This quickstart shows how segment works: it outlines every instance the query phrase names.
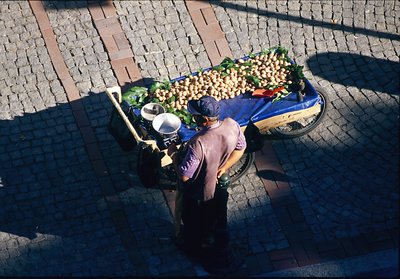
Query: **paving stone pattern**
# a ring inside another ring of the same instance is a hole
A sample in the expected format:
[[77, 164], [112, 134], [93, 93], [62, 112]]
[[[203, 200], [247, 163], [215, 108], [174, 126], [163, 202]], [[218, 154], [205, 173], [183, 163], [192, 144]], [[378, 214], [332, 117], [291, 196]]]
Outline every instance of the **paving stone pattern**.
[[117, 84], [117, 80], [114, 76], [109, 59], [108, 55], [98, 33], [93, 24], [91, 16], [87, 8], [76, 8], [78, 4], [73, 1], [64, 2], [62, 1], [47, 1], [45, 6], [51, 25], [56, 36], [58, 45], [70, 74], [74, 81], [80, 93], [81, 97], [85, 97], [92, 93], [104, 92], [106, 88]]
[[2, 206], [0, 213], [0, 276], [91, 276], [132, 274], [134, 270], [111, 221], [107, 206], [100, 192], [97, 179], [92, 169], [80, 134], [64, 91], [59, 82], [28, 2], [7, 1], [0, 6], [1, 12], [1, 58], [0, 81], [1, 85], [0, 146], [0, 202]]
[[[47, 11], [56, 36], [65, 61], [69, 61], [67, 66], [80, 92], [91, 125], [95, 132], [97, 140], [109, 172], [110, 177], [119, 193], [119, 197], [123, 205], [137, 244], [137, 249], [148, 265], [152, 275], [179, 270], [192, 266], [191, 262], [184, 258], [182, 254], [178, 253], [170, 238], [173, 233], [173, 223], [171, 213], [165, 201], [162, 191], [155, 189], [147, 189], [142, 186], [135, 171], [136, 167], [137, 150], [127, 153], [121, 150], [107, 130], [107, 125], [112, 106], [108, 98], [104, 93], [105, 87], [117, 84], [116, 79], [112, 75], [112, 81], [107, 81], [108, 75], [112, 73], [110, 64], [107, 60], [107, 53], [99, 46], [96, 51], [93, 41], [102, 45], [97, 31], [91, 21], [89, 11], [85, 8], [78, 9], [77, 3], [69, 4], [69, 8], [65, 9], [62, 2], [55, 1], [47, 4]], [[99, 77], [100, 82], [93, 81], [93, 76], [102, 68], [106, 68], [105, 75]], [[72, 31], [78, 35], [70, 40], [64, 39], [65, 35]], [[74, 30], [68, 30], [74, 25]], [[171, 254], [176, 254], [176, 257], [171, 257]], [[88, 72], [81, 71], [88, 68]], [[106, 61], [101, 61], [103, 56]]]
[[184, 1], [116, 1], [114, 4], [122, 27], [131, 45], [135, 60], [142, 73], [143, 78], [159, 80], [172, 79], [194, 72], [201, 68], [207, 68], [212, 66], [201, 40], [193, 24]]
[[20, 4], [16, 3], [5, 4], [1, 6], [1, 51], [0, 55], [1, 59], [0, 73], [1, 83], [1, 119], [11, 120], [17, 117], [23, 116], [24, 113], [32, 113], [40, 111], [44, 109], [48, 106], [55, 106], [57, 102], [64, 102], [66, 99], [62, 88], [55, 74], [40, 32], [37, 27], [36, 20], [31, 12], [28, 3]]
[[227, 1], [212, 4], [235, 58], [276, 45], [284, 46], [300, 65], [304, 65], [306, 75], [314, 85], [323, 87], [330, 99], [331, 106], [323, 123], [316, 130], [301, 138], [290, 140], [274, 140], [273, 144], [305, 217], [314, 234], [315, 240], [322, 240], [353, 236], [370, 232], [398, 227], [398, 167], [399, 64], [400, 44], [391, 34], [399, 34], [399, 16], [400, 4], [396, 1], [296, 1]]
[[[211, 66], [197, 33], [192, 24], [185, 6], [182, 2], [178, 1], [147, 2], [131, 1], [114, 3], [124, 31], [132, 46], [136, 61], [144, 78], [149, 77], [159, 80], [166, 78], [175, 78], [196, 70], [201, 67], [205, 68]], [[288, 243], [280, 229], [275, 217], [271, 215], [271, 207], [267, 204], [268, 197], [259, 178], [255, 174], [255, 167], [245, 176], [238, 187], [234, 188], [229, 203], [229, 218], [231, 225], [233, 243], [246, 253], [256, 253], [274, 249], [287, 247]], [[120, 194], [133, 230], [138, 239], [138, 246], [142, 248], [150, 267], [150, 272], [155, 275], [186, 268], [191, 266], [190, 262], [182, 256], [168, 239], [173, 233], [172, 221], [167, 212], [162, 207], [161, 196], [155, 197], [156, 193], [161, 194], [155, 190], [150, 198], [149, 203], [143, 204], [143, 195], [140, 189], [132, 188]], [[148, 219], [142, 233], [139, 224], [144, 223], [141, 219]], [[260, 219], [270, 220], [257, 228]], [[161, 217], [155, 210], [159, 208], [163, 209]], [[185, 43], [183, 37], [191, 39], [190, 44]], [[155, 47], [146, 49], [146, 44]], [[139, 49], [141, 45], [145, 45], [144, 49]], [[160, 216], [158, 220], [151, 216]], [[153, 13], [158, 16], [153, 20]], [[163, 69], [167, 69], [169, 73], [163, 72]], [[176, 67], [177, 71], [169, 71]], [[144, 66], [152, 64], [151, 68]], [[158, 203], [154, 208], [154, 201]], [[181, 64], [187, 67], [180, 68]], [[142, 44], [137, 43], [142, 39]], [[247, 232], [246, 227], [251, 229]], [[148, 10], [153, 8], [153, 12]], [[154, 33], [154, 29], [159, 31]]]
[[229, 227], [233, 245], [241, 249], [243, 254], [248, 255], [260, 253], [277, 249], [287, 248], [289, 244], [276, 217], [273, 213], [271, 205], [270, 199], [265, 190], [261, 180], [254, 165], [252, 165], [246, 174], [236, 182], [229, 190], [230, 195], [228, 203], [228, 215]]
[[115, 175], [116, 179], [120, 182], [121, 171], [132, 166], [132, 160], [136, 156], [130, 156], [123, 153], [112, 136], [108, 133], [107, 125], [112, 108], [112, 104], [104, 92], [106, 88], [117, 84], [117, 80], [111, 68], [108, 55], [97, 31], [92, 22], [92, 19], [88, 10], [85, 6], [81, 7], [78, 2], [67, 2], [51, 1], [46, 3], [46, 9], [64, 60], [82, 98], [83, 104], [91, 126], [94, 130], [96, 138], [110, 170], [111, 176]]
[[[212, 1], [212, 6], [235, 58], [279, 44], [289, 49], [289, 54], [305, 67], [306, 73], [313, 84], [324, 88], [330, 99], [330, 108], [324, 121], [316, 130], [303, 137], [291, 140], [276, 140], [272, 142], [298, 206], [316, 242], [355, 236], [364, 233], [385, 240], [385, 230], [398, 231], [398, 151], [399, 65], [399, 18], [400, 6], [397, 1]], [[98, 179], [92, 168], [82, 137], [61, 84], [53, 67], [41, 34], [27, 1], [3, 1], [0, 10], [0, 201], [0, 275], [7, 276], [100, 276], [133, 275], [139, 268], [122, 243], [126, 240], [112, 220], [114, 209], [101, 192]], [[84, 1], [44, 1], [44, 5], [64, 60], [79, 92], [118, 198], [126, 215], [136, 250], [146, 263], [151, 275], [163, 275], [198, 270], [196, 266], [179, 252], [169, 239], [173, 232], [172, 216], [161, 190], [143, 188], [136, 173], [137, 151], [123, 152], [105, 128], [113, 106], [104, 93], [106, 87], [117, 83], [105, 48]], [[183, 1], [114, 1], [114, 6], [120, 23], [145, 81], [172, 79], [212, 65]], [[254, 273], [292, 265], [285, 258], [293, 246], [282, 229], [282, 220], [253, 165], [230, 191], [228, 218], [234, 246], [250, 259], [247, 269]], [[315, 243], [306, 246], [309, 253]]]

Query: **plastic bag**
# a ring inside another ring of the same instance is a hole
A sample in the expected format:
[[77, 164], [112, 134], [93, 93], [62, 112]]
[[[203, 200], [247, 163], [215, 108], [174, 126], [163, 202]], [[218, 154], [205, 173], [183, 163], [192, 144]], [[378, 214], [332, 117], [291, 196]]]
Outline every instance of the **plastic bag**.
[[[123, 119], [118, 112], [115, 107], [112, 112], [107, 126], [110, 133], [114, 138], [122, 149], [127, 152], [131, 151], [137, 144], [136, 141]], [[130, 108], [126, 108], [122, 107], [129, 120], [133, 123], [134, 121], [132, 114], [128, 112], [130, 112]]]
[[251, 120], [249, 122], [244, 132], [244, 135], [246, 139], [247, 146], [245, 152], [250, 152], [250, 153], [258, 151], [262, 149], [263, 147], [263, 139], [261, 134], [259, 130], [254, 124]]

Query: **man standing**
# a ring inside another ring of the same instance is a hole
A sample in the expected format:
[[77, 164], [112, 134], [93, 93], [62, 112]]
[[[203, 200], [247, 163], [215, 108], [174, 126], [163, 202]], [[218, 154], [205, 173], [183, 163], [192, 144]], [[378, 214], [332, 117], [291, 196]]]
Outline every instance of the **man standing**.
[[227, 203], [229, 195], [226, 187], [217, 186], [218, 179], [226, 176], [228, 171], [242, 156], [246, 148], [246, 140], [238, 123], [231, 118], [227, 118], [222, 121], [219, 120], [220, 107], [218, 102], [211, 96], [205, 96], [197, 100], [190, 100], [188, 104], [188, 110], [193, 116], [196, 123], [202, 129], [186, 143], [186, 151], [181, 162], [177, 160], [177, 149], [175, 145], [168, 147], [168, 153], [171, 157], [182, 187], [183, 196], [182, 207], [183, 235], [183, 249], [190, 256], [200, 257], [204, 255], [204, 240], [211, 236], [215, 239], [206, 256], [209, 270], [228, 270], [237, 265], [228, 248], [229, 240], [227, 225]]

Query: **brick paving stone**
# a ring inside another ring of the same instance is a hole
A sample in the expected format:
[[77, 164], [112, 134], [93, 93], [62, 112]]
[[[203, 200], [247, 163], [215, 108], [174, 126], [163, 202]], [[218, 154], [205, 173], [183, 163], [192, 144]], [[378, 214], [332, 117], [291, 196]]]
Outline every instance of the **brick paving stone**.
[[[195, 71], [201, 67], [205, 68], [211, 66], [210, 62], [201, 45], [201, 41], [191, 22], [190, 17], [183, 2], [163, 1], [162, 5], [157, 5], [156, 2], [150, 2], [143, 6], [137, 2], [132, 2], [115, 2], [115, 7], [121, 21], [130, 23], [130, 27], [126, 25], [122, 26], [133, 48], [133, 53], [136, 60], [144, 60], [152, 63], [146, 68], [143, 64], [138, 66], [142, 72], [143, 78], [152, 78], [156, 80], [172, 79]], [[146, 15], [145, 7], [151, 7], [157, 15], [155, 25], [147, 24], [147, 19], [138, 17], [137, 14], [129, 14], [124, 11], [133, 10]], [[145, 37], [148, 42], [143, 49], [136, 43], [139, 38], [143, 41], [143, 34], [140, 34], [141, 31], [148, 33]], [[167, 61], [170, 58], [175, 58], [179, 60], [178, 64], [174, 63], [177, 69], [173, 69], [165, 62], [164, 66], [162, 61]], [[190, 63], [186, 62], [193, 53], [197, 58], [197, 63]], [[149, 31], [155, 28], [158, 30], [159, 34]], [[189, 41], [182, 39], [190, 34]], [[159, 54], [158, 58], [151, 57], [153, 54]], [[164, 44], [162, 48], [156, 45]], [[143, 25], [143, 29], [138, 27]], [[155, 63], [159, 64], [156, 68]]]
[[[99, 74], [98, 69], [99, 61], [104, 61], [103, 57], [105, 53], [104, 49], [99, 48], [94, 42], [100, 42], [98, 33], [92, 36], [94, 28], [88, 9], [81, 9], [63, 10], [62, 7], [57, 7], [61, 4], [56, 1], [49, 2], [53, 9], [48, 9], [49, 18], [59, 44], [60, 49], [63, 49], [62, 54], [66, 59], [71, 57], [71, 63], [75, 64], [69, 68], [73, 69], [76, 65], [76, 72], [72, 76], [75, 80], [79, 80], [79, 76], [82, 76], [81, 72], [86, 70], [86, 74], [77, 85], [81, 95], [87, 96], [88, 91], [95, 92], [104, 92], [106, 87], [113, 84], [105, 84], [105, 80], [110, 80], [109, 77], [114, 75], [107, 74], [107, 72], [112, 73], [111, 66], [108, 62], [107, 71], [104, 69]], [[68, 31], [72, 34], [76, 34], [75, 38], [71, 37], [67, 40], [63, 40], [64, 34], [69, 34]], [[89, 65], [96, 65], [97, 67], [90, 68]], [[93, 50], [96, 46], [96, 51]]]
[[[326, 3], [275, 1], [236, 1], [213, 2], [212, 6], [234, 58], [278, 44], [283, 44], [305, 69], [313, 84], [324, 86], [333, 103], [323, 123], [315, 130], [300, 139], [271, 141], [284, 172], [294, 180], [287, 182], [295, 198], [294, 205], [279, 203], [288, 209], [287, 221], [305, 221], [315, 238], [300, 241], [308, 257], [298, 254], [291, 237], [289, 243], [281, 222], [285, 219], [275, 211], [254, 166], [232, 191], [229, 202], [229, 219], [233, 243], [249, 254], [258, 256], [262, 267], [265, 251], [293, 248], [293, 259], [268, 263], [269, 269], [288, 267], [308, 261], [313, 262], [392, 247], [394, 241], [387, 238], [368, 243], [360, 234], [380, 233], [398, 229], [398, 179], [398, 160], [385, 154], [398, 154], [397, 119], [399, 106], [397, 64], [400, 45], [393, 35], [399, 33], [395, 15], [399, 8], [395, 1], [371, 1], [364, 5], [350, 1]], [[137, 255], [132, 253], [129, 261], [119, 235], [113, 226], [108, 207], [100, 191], [115, 195], [114, 189], [105, 188], [110, 182], [100, 184], [89, 164], [80, 132], [68, 105], [65, 92], [54, 70], [34, 16], [27, 2], [6, 1], [0, 7], [0, 30], [4, 36], [0, 40], [0, 132], [8, 136], [0, 138], [0, 162], [5, 166], [0, 172], [0, 199], [6, 211], [0, 213], [2, 228], [0, 245], [8, 247], [0, 259], [0, 275], [61, 275], [121, 275], [134, 274], [140, 269], [131, 265]], [[99, 175], [107, 168], [111, 171], [109, 177], [116, 187], [141, 255], [152, 265], [152, 275], [169, 274], [192, 266], [167, 240], [173, 229], [171, 215], [160, 190], [142, 188], [135, 172], [136, 152], [123, 153], [105, 128], [112, 107], [102, 91], [116, 81], [108, 56], [85, 5], [75, 2], [47, 1], [45, 5], [57, 42], [74, 83], [78, 87], [83, 106], [96, 137], [84, 132], [84, 139], [96, 140], [108, 165], [95, 164]], [[183, 1], [146, 2], [130, 1], [113, 3], [137, 63], [148, 66], [141, 69], [145, 77], [158, 79], [175, 78], [211, 64]], [[319, 255], [315, 244], [341, 239], [341, 246]], [[292, 234], [306, 230], [291, 229]], [[342, 247], [351, 242], [355, 247]], [[363, 21], [365, 13], [371, 20]]]
[[[20, 13], [22, 10], [27, 20], [35, 23], [29, 24], [30, 36], [23, 37], [25, 41], [35, 40], [27, 50], [25, 44], [19, 44], [21, 56], [12, 68], [20, 70], [1, 74], [10, 81], [9, 74], [26, 74], [32, 77], [32, 82], [41, 81], [40, 86], [30, 85], [27, 97], [23, 98], [25, 89], [12, 84], [14, 97], [21, 95], [21, 98], [11, 100], [12, 103], [22, 105], [15, 108], [25, 107], [25, 113], [19, 115], [17, 110], [8, 110], [9, 115], [1, 119], [1, 127], [21, 127], [22, 134], [16, 130], [16, 137], [7, 133], [5, 144], [9, 145], [13, 142], [21, 147], [25, 146], [20, 156], [25, 164], [16, 163], [19, 159], [12, 159], [16, 176], [20, 175], [22, 179], [16, 179], [3, 172], [8, 170], [3, 168], [0, 174], [7, 189], [19, 189], [15, 192], [1, 190], [2, 204], [7, 206], [1, 216], [3, 231], [10, 232], [11, 239], [15, 235], [19, 240], [19, 247], [15, 247], [10, 239], [9, 254], [13, 256], [7, 259], [5, 263], [13, 273], [4, 270], [4, 274], [37, 276], [50, 275], [59, 275], [63, 276], [75, 273], [74, 268], [78, 263], [84, 274], [98, 275], [103, 274], [122, 274], [126, 272], [132, 274], [134, 270], [120, 250], [119, 238], [107, 236], [107, 242], [104, 238], [91, 236], [83, 238], [79, 236], [83, 232], [90, 233], [103, 231], [107, 226], [111, 226], [110, 217], [92, 206], [100, 196], [93, 171], [88, 166], [88, 159], [83, 148], [83, 144], [76, 125], [69, 106], [66, 102], [66, 95], [57, 78], [46, 50], [41, 48], [44, 44], [28, 2], [9, 1], [2, 4], [2, 8], [6, 10], [5, 16], [13, 14], [13, 22], [20, 24]], [[48, 148], [57, 144], [61, 144], [54, 151], [61, 156], [53, 156], [53, 166], [49, 165], [50, 157], [44, 152], [53, 152]], [[41, 68], [28, 70], [23, 61], [35, 61]], [[48, 265], [47, 259], [57, 250], [62, 257]], [[97, 261], [102, 261], [103, 265], [92, 265], [93, 258], [92, 250], [99, 250]], [[84, 217], [94, 213], [101, 218], [95, 223]], [[88, 248], [81, 252], [82, 257], [75, 257], [76, 250], [81, 245]], [[112, 259], [116, 259], [118, 263], [111, 272]], [[27, 133], [30, 126], [36, 129], [32, 135]], [[2, 203], [6, 200], [15, 199], [15, 204]], [[8, 157], [1, 155], [0, 160], [2, 165]], [[63, 189], [62, 183], [68, 184], [68, 193]], [[28, 109], [31, 101], [35, 110]], [[68, 134], [65, 127], [71, 127]], [[15, 216], [15, 219], [10, 219], [6, 216]], [[43, 243], [37, 248], [35, 243]], [[45, 76], [39, 76], [44, 70]], [[55, 165], [63, 168], [58, 170]], [[53, 206], [56, 201], [57, 209]], [[64, 178], [58, 172], [63, 173]]]
[[[93, 44], [91, 38], [87, 38], [85, 34], [94, 34], [94, 40], [98, 40], [98, 36], [94, 30], [88, 10], [83, 10], [84, 16], [80, 16], [79, 19], [83, 20], [82, 26], [77, 26], [87, 30], [77, 31], [78, 45], [79, 49], [75, 47], [69, 50], [73, 54], [75, 62], [74, 64], [80, 67], [75, 73], [74, 79], [77, 80], [87, 80], [92, 78], [92, 83], [88, 82], [82, 83], [77, 83], [81, 96], [88, 96], [90, 92], [99, 92], [104, 91], [106, 85], [114, 85], [112, 81], [113, 75], [112, 73], [102, 77], [98, 75], [95, 76], [95, 81], [100, 81], [105, 85], [101, 88], [93, 88], [97, 82], [93, 82], [93, 77], [99, 68], [98, 61], [104, 61], [105, 53], [98, 59], [93, 55], [93, 50], [89, 47]], [[83, 101], [84, 105], [89, 116], [90, 119], [79, 117], [79, 122], [85, 126], [90, 122], [82, 123], [82, 120], [90, 121], [92, 127], [98, 130], [98, 126], [103, 127], [100, 132], [104, 134], [104, 128], [108, 119], [106, 110], [104, 108], [100, 103], [102, 100], [93, 96], [91, 101], [87, 100]], [[106, 167], [103, 162], [100, 155], [100, 151], [95, 143], [86, 146], [89, 153], [90, 157], [93, 162], [97, 175], [104, 176], [106, 171]], [[111, 215], [114, 222], [118, 228], [125, 225], [126, 221], [122, 218], [119, 218], [124, 215], [119, 214], [115, 211]], [[63, 33], [64, 26], [59, 26], [59, 33]], [[110, 189], [103, 187], [106, 193], [110, 193]], [[110, 64], [104, 68], [104, 62], [101, 67], [104, 69], [110, 68]], [[87, 63], [86, 71], [81, 70], [85, 65]], [[67, 51], [64, 56], [71, 56]], [[81, 73], [84, 74], [83, 79], [80, 78]], [[56, 16], [63, 14], [61, 13], [55, 13]], [[103, 180], [101, 185], [106, 185]], [[96, 147], [97, 148], [88, 148], [91, 146]], [[82, 112], [84, 111], [76, 111], [76, 113]], [[110, 199], [106, 201], [110, 204]], [[79, 13], [74, 15], [78, 17]], [[127, 245], [125, 241], [124, 245]], [[93, 113], [97, 111], [94, 115]], [[97, 135], [99, 131], [96, 132]]]
[[[398, 113], [398, 96], [389, 94], [398, 90], [398, 84], [393, 90], [389, 90], [378, 93], [382, 89], [375, 86], [372, 82], [368, 81], [375, 90], [369, 93], [367, 99], [360, 98], [362, 94], [359, 89], [353, 87], [353, 93], [357, 98], [348, 98], [344, 99], [341, 93], [342, 89], [338, 88], [331, 92], [332, 96], [333, 104], [337, 109], [344, 108], [343, 115], [346, 119], [341, 125], [337, 120], [335, 110], [328, 111], [328, 117], [318, 130], [323, 132], [324, 123], [332, 133], [330, 135], [322, 133], [322, 140], [317, 140], [319, 136], [316, 131], [309, 134], [306, 139], [305, 144], [311, 144], [312, 141], [317, 142], [317, 148], [321, 150], [321, 155], [313, 154], [306, 157], [303, 152], [299, 152], [301, 146], [295, 140], [283, 141], [273, 141], [274, 147], [279, 150], [281, 146], [294, 147], [291, 152], [297, 156], [289, 157], [292, 161], [285, 160], [284, 169], [289, 170], [295, 162], [297, 165], [299, 160], [307, 160], [311, 166], [322, 158], [333, 152], [323, 143], [328, 141], [330, 146], [335, 145], [339, 147], [342, 144], [338, 137], [343, 130], [351, 135], [358, 141], [363, 144], [364, 152], [367, 150], [377, 150], [378, 147], [372, 142], [370, 137], [363, 139], [363, 133], [370, 128], [367, 123], [364, 127], [357, 124], [358, 118], [351, 115], [350, 110], [357, 106], [363, 111], [368, 108], [368, 101], [390, 109], [397, 108], [396, 113], [388, 115], [388, 118], [374, 108], [369, 108], [367, 115], [373, 113], [380, 123], [384, 122], [391, 136], [386, 137], [385, 142], [379, 141], [376, 142], [380, 147], [389, 145], [393, 148], [394, 152], [398, 152], [398, 146], [395, 142], [397, 128], [387, 124], [392, 122]], [[321, 8], [319, 4], [312, 4], [312, 10], [310, 3], [300, 3], [294, 6], [292, 4], [287, 6], [287, 1], [269, 1], [265, 9], [272, 14], [277, 10], [284, 15], [293, 16], [291, 21], [286, 22], [289, 27], [296, 24], [297, 16], [294, 10], [301, 10], [300, 14], [305, 18], [313, 20], [316, 24], [313, 29], [313, 33], [307, 33], [307, 25], [312, 21], [307, 21], [303, 22], [304, 30], [299, 30], [296, 34], [296, 39], [302, 38], [308, 48], [307, 44], [323, 40], [327, 42], [327, 45], [332, 45], [331, 40], [338, 44], [338, 50], [348, 53], [347, 57], [357, 57], [359, 51], [370, 51], [379, 55], [383, 50], [382, 45], [385, 43], [386, 48], [393, 49], [393, 41], [386, 39], [378, 40], [376, 36], [368, 35], [361, 29], [356, 29], [362, 33], [352, 37], [350, 35], [345, 37], [347, 31], [336, 30], [329, 36], [321, 37], [321, 32], [330, 31], [319, 24], [325, 19], [328, 23], [333, 15], [334, 19], [346, 18], [343, 22], [346, 26], [351, 26], [357, 22], [357, 27], [363, 28], [362, 24], [353, 13], [353, 10], [334, 5], [330, 6], [332, 10], [332, 15], [328, 12], [320, 14]], [[226, 1], [225, 3], [213, 4], [214, 9], [224, 31], [227, 33], [233, 32], [236, 36], [228, 35], [227, 39], [235, 57], [240, 57], [246, 54], [249, 48], [245, 39], [248, 35], [242, 31], [234, 19], [236, 10], [231, 7], [243, 7], [244, 2], [238, 2]], [[353, 158], [352, 163], [354, 165], [363, 166], [356, 175], [351, 175], [353, 178], [351, 187], [358, 189], [354, 193], [362, 192], [364, 171], [370, 168], [369, 161], [375, 165], [378, 162], [392, 169], [393, 166], [398, 166], [397, 162], [379, 154], [372, 160], [355, 159], [361, 155], [358, 151], [356, 156], [352, 151], [342, 154], [341, 158], [334, 159], [332, 156], [327, 162], [335, 166], [343, 165], [344, 158]], [[318, 76], [320, 75], [324, 78], [323, 71], [314, 70], [323, 63], [328, 66], [333, 65], [332, 62], [341, 61], [345, 63], [343, 66], [337, 63], [336, 67], [344, 67], [350, 79], [351, 79], [354, 73], [365, 68], [365, 62], [354, 64], [349, 68], [347, 63], [350, 59], [342, 60], [330, 60], [328, 56], [318, 55], [321, 57], [316, 60], [312, 58], [313, 54], [309, 51], [308, 58], [309, 61], [305, 60], [307, 69], [307, 65], [313, 65], [311, 72], [313, 80], [319, 82], [324, 81]], [[360, 206], [366, 208], [376, 208], [380, 212], [383, 219], [398, 218], [396, 211], [397, 206], [393, 204], [392, 211], [381, 210], [377, 202], [375, 205], [371, 204], [371, 198], [367, 195], [363, 205], [360, 204], [350, 210], [347, 216], [341, 214], [329, 217], [334, 219], [340, 223], [344, 219], [353, 217], [351, 213]], [[314, 209], [321, 209], [325, 207], [317, 207], [317, 203], [332, 204], [331, 209], [323, 212], [323, 218], [328, 218], [330, 210], [336, 208], [335, 203], [340, 204], [330, 197], [323, 198], [323, 192], [320, 191], [321, 186], [320, 179], [315, 179], [315, 184], [311, 183], [307, 183], [308, 195], [312, 193], [319, 202], [313, 204]], [[391, 187], [388, 185], [396, 185], [399, 181], [392, 175], [382, 178], [375, 187]], [[296, 53], [303, 53], [302, 46], [294, 43], [294, 35], [289, 40], [285, 40], [285, 47], [289, 49], [289, 55], [293, 55], [292, 48], [296, 45]], [[314, 174], [319, 173], [317, 177], [335, 177], [335, 174], [328, 168], [323, 169], [319, 168]], [[247, 12], [248, 16], [256, 15], [251, 20], [247, 19], [249, 26], [256, 19], [259, 24], [264, 18], [261, 13], [253, 15], [250, 8]], [[379, 75], [384, 63], [375, 63], [375, 68], [370, 69], [368, 73], [375, 76]], [[347, 148], [352, 148], [355, 152], [361, 146], [355, 141], [350, 141], [347, 138]], [[344, 193], [349, 191], [339, 185], [344, 181], [335, 181], [331, 185], [337, 186], [335, 190]], [[393, 7], [394, 1], [389, 1], [383, 5], [382, 10], [390, 11]], [[372, 220], [361, 218], [354, 217], [360, 227]], [[268, 29], [275, 25], [273, 16], [266, 19]], [[372, 101], [381, 95], [390, 96], [383, 104], [382, 101]], [[343, 178], [350, 176], [351, 168], [349, 164], [345, 163], [345, 169], [348, 174], [344, 174]], [[250, 40], [250, 49], [259, 49], [259, 45], [251, 45], [262, 43]], [[267, 44], [272, 41], [268, 31], [265, 39]], [[354, 43], [347, 47], [344, 43], [346, 38]], [[278, 30], [283, 34], [285, 31], [283, 25], [279, 24]], [[334, 229], [327, 224], [323, 227], [325, 231]], [[377, 190], [370, 193], [369, 195], [379, 195], [381, 191]], [[374, 8], [379, 4], [377, 0], [370, 3]], [[305, 178], [303, 173], [299, 170], [300, 181]], [[285, 155], [278, 152], [278, 156], [282, 160]], [[315, 47], [319, 48], [318, 43], [314, 46], [310, 45], [310, 50]], [[337, 225], [336, 230], [346, 231], [346, 228], [341, 229]], [[377, 25], [365, 28], [371, 28], [374, 32]], [[256, 7], [255, 10], [261, 11], [261, 7]], [[349, 201], [340, 202], [341, 206]], [[335, 160], [340, 160], [336, 164], [332, 164]], [[362, 10], [367, 8], [356, 6]], [[370, 45], [372, 39], [375, 45]], [[358, 82], [357, 80], [349, 80], [352, 82]], [[368, 87], [368, 83], [364, 83], [364, 86]], [[380, 131], [375, 129], [377, 133], [383, 133]], [[391, 17], [385, 21], [390, 22]], [[393, 174], [397, 172], [393, 168]], [[311, 11], [306, 14], [305, 11]], [[333, 122], [328, 121], [331, 118]], [[369, 38], [370, 44], [367, 43]], [[327, 50], [321, 49], [322, 52]], [[326, 74], [326, 78], [330, 78]], [[358, 75], [358, 79], [362, 78]], [[392, 188], [392, 191], [397, 191]]]

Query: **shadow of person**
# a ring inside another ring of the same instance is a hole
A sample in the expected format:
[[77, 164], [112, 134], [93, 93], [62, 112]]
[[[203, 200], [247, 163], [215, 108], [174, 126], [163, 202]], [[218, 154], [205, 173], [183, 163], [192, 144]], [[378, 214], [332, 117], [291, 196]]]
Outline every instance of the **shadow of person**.
[[[77, 231], [83, 220], [91, 215], [84, 217], [85, 212], [95, 213], [102, 196], [96, 175], [90, 162], [80, 130], [71, 108], [72, 103], [59, 103], [54, 106], [32, 113], [27, 113], [5, 120], [0, 120], [1, 141], [0, 164], [1, 185], [0, 190], [0, 202], [2, 206], [0, 213], [0, 231], [6, 232], [31, 239], [35, 238], [38, 232], [43, 233], [62, 236], [69, 236]], [[107, 114], [96, 115], [99, 124]], [[85, 102], [94, 97], [86, 97], [79, 100]]]
[[358, 54], [338, 52], [337, 53], [327, 52], [323, 52], [310, 57], [306, 62], [309, 68], [313, 74], [329, 81], [344, 85], [345, 86], [352, 86], [356, 87], [394, 95], [400, 95], [399, 91], [400, 63], [385, 59], [370, 57]]
[[44, 5], [46, 9], [58, 9], [56, 10], [70, 9], [85, 8], [89, 7], [104, 6], [112, 5], [110, 1], [104, 0], [98, 0], [94, 1], [88, 0], [90, 1], [43, 1], [43, 5]]
[[[88, 151], [88, 145], [97, 143], [102, 154], [91, 154], [98, 158], [102, 158], [107, 167], [108, 174], [105, 178], [121, 201], [118, 205], [123, 207], [129, 217], [129, 223], [137, 224], [134, 234], [139, 237], [145, 235], [150, 237], [139, 244], [155, 247], [157, 241], [173, 230], [173, 223], [162, 193], [159, 189], [148, 189], [142, 186], [135, 171], [137, 161], [136, 150], [124, 153], [107, 130], [107, 123], [113, 106], [105, 93], [90, 93], [78, 100], [66, 103], [59, 103], [31, 113], [11, 111], [11, 116], [3, 116], [0, 122], [0, 249], [5, 248], [8, 256], [4, 263], [17, 274], [39, 274], [73, 274], [74, 264], [81, 259], [94, 259], [102, 265], [96, 267], [98, 274], [113, 274], [115, 260], [122, 262], [127, 261], [113, 222], [110, 216], [109, 204], [106, 198], [109, 194], [104, 192], [101, 183], [103, 178], [96, 173]], [[84, 107], [83, 114], [87, 115], [87, 123], [77, 123], [73, 108]], [[87, 260], [81, 264], [83, 270], [90, 271], [93, 261]], [[93, 134], [85, 133], [86, 129], [93, 129]], [[163, 240], [163, 245], [168, 246], [167, 242]], [[142, 84], [150, 80], [141, 80]]]
[[[36, 238], [37, 233], [42, 233], [68, 237], [76, 233], [85, 221], [92, 218], [101, 211], [107, 210], [99, 180], [93, 168], [82, 133], [85, 128], [81, 124], [77, 123], [72, 108], [76, 102], [81, 102], [89, 121], [88, 125], [92, 128], [95, 136], [89, 141], [98, 143], [104, 160], [107, 165], [111, 181], [115, 181], [114, 186], [117, 193], [141, 184], [137, 177], [128, 177], [128, 173], [135, 175], [135, 166], [136, 162], [135, 151], [124, 153], [106, 129], [112, 105], [106, 94], [89, 92], [87, 97], [68, 103], [58, 103], [54, 106], [32, 113], [26, 113], [0, 120], [0, 203], [3, 207], [0, 211], [0, 232], [6, 232], [31, 239]], [[152, 83], [152, 79], [145, 79], [129, 85], [130, 86]]]
[[272, 170], [262, 170], [258, 172], [257, 171], [258, 176], [268, 180], [286, 182], [290, 182], [294, 179], [290, 176], [285, 174], [278, 171]]

